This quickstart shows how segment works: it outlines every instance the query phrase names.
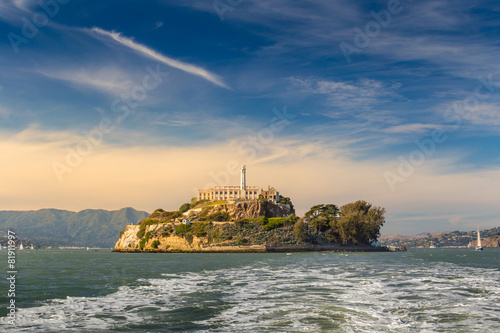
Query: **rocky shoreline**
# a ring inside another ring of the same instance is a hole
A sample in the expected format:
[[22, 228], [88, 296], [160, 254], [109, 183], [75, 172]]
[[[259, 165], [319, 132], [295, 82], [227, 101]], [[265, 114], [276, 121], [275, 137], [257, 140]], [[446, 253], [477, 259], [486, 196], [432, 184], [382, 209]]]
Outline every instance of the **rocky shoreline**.
[[351, 245], [333, 244], [331, 245], [306, 245], [284, 246], [264, 246], [260, 245], [240, 246], [213, 246], [203, 247], [199, 249], [185, 250], [167, 248], [167, 249], [114, 249], [113, 252], [126, 253], [278, 253], [301, 252], [398, 252], [398, 250], [385, 247], [376, 247], [364, 245]]

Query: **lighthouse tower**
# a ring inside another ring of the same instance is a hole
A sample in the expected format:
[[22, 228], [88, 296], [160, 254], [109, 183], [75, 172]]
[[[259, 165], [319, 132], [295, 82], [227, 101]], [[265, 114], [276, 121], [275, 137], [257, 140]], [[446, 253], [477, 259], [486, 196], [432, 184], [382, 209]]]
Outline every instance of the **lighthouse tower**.
[[246, 169], [245, 165], [242, 165], [241, 169], [241, 173], [240, 190], [240, 198], [245, 199], [246, 197]]

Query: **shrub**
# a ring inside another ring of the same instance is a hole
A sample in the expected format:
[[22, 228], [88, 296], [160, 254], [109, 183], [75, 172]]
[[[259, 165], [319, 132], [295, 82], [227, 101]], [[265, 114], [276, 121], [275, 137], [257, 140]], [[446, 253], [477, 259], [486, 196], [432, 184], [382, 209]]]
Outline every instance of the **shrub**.
[[143, 249], [144, 248], [146, 243], [146, 239], [145, 238], [141, 240], [139, 246], [142, 251]]
[[219, 242], [221, 241], [220, 237], [220, 233], [219, 230], [210, 230], [212, 231], [208, 232], [208, 242], [209, 244], [214, 242], [215, 243]]
[[151, 225], [158, 224], [158, 222], [154, 220], [149, 219], [151, 218], [147, 218], [142, 221], [141, 220], [140, 226], [145, 228], [147, 225]]
[[298, 242], [304, 242], [307, 236], [305, 223], [301, 220], [300, 220], [294, 225], [293, 229], [295, 238], [297, 241]]
[[239, 227], [242, 227], [250, 223], [255, 221], [255, 219], [247, 218], [243, 219], [238, 219], [235, 221], [235, 225]]
[[160, 243], [158, 240], [154, 240], [152, 243], [152, 248], [157, 249]]
[[237, 245], [243, 245], [247, 243], [248, 243], [248, 239], [244, 238], [243, 236], [239, 235], [236, 239], [235, 241]]
[[180, 206], [179, 211], [181, 213], [183, 213], [189, 210], [191, 205], [188, 203], [184, 203], [184, 204]]
[[266, 231], [281, 227], [282, 227], [284, 223], [286, 220], [286, 218], [269, 218], [268, 221], [268, 223], [263, 226]]
[[203, 223], [196, 223], [192, 225], [192, 229], [194, 233], [197, 237], [203, 237], [207, 235], [207, 231], [209, 230], [210, 226], [209, 224]]
[[261, 225], [266, 225], [268, 222], [268, 218], [264, 216], [260, 216], [257, 220], [257, 223]]
[[140, 228], [136, 235], [140, 240], [144, 235], [145, 233], [145, 228]]
[[184, 236], [189, 230], [190, 232], [191, 226], [186, 225], [182, 224], [180, 224], [175, 227], [175, 234], [178, 236]]
[[229, 213], [227, 212], [218, 211], [217, 213], [211, 214], [207, 216], [207, 220], [212, 221], [230, 221], [231, 219], [231, 217]]
[[193, 240], [193, 235], [190, 233], [186, 233], [184, 237], [189, 244], [192, 244]]
[[156, 210], [151, 214], [151, 217], [157, 217], [162, 215], [165, 211], [162, 209], [160, 208]]
[[149, 241], [151, 234], [151, 232], [147, 232], [145, 235], [144, 241], [145, 240], [147, 243]]

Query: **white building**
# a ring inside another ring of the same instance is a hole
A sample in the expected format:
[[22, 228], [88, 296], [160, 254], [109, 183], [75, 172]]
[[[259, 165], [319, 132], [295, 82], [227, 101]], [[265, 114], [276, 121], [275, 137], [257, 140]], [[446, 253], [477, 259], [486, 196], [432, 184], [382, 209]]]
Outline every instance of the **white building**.
[[268, 187], [268, 191], [260, 190], [258, 186], [246, 186], [246, 168], [244, 164], [241, 168], [241, 172], [240, 185], [238, 186], [233, 185], [225, 186], [216, 186], [213, 188], [205, 190], [198, 190], [197, 200], [208, 200], [212, 201], [217, 200], [257, 200], [261, 194], [264, 198], [274, 202], [279, 202], [279, 193], [272, 187]]

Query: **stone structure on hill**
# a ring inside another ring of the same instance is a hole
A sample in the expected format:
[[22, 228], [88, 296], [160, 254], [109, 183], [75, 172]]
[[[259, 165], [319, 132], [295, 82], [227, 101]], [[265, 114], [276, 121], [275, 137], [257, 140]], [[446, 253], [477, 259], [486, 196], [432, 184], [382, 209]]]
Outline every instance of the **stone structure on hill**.
[[246, 168], [244, 164], [241, 168], [241, 176], [240, 185], [216, 186], [210, 189], [199, 189], [197, 195], [197, 200], [208, 200], [212, 201], [221, 200], [258, 200], [260, 197], [274, 203], [280, 203], [280, 196], [278, 191], [274, 187], [268, 186], [268, 190], [261, 189], [257, 186], [246, 186]]

